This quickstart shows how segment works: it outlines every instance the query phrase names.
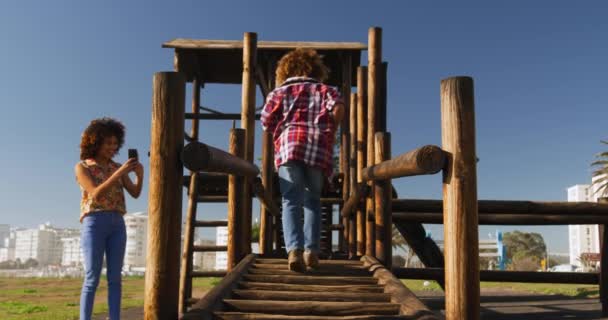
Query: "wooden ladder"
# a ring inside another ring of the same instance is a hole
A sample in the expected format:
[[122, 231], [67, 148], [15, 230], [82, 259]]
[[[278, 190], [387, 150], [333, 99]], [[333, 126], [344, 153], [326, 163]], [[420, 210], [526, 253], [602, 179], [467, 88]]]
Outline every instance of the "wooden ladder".
[[367, 256], [358, 261], [352, 260], [321, 260], [319, 270], [298, 273], [287, 270], [287, 259], [262, 259], [252, 254], [243, 259], [240, 264], [180, 318], [185, 320], [196, 319], [256, 319], [348, 319], [352, 320], [387, 319], [412, 319], [427, 320], [439, 318], [432, 312], [408, 289], [375, 259]]

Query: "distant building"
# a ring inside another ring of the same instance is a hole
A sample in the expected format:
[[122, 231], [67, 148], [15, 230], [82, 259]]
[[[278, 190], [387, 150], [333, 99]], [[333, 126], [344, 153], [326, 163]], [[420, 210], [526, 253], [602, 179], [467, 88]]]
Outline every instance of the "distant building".
[[147, 232], [148, 216], [143, 212], [137, 212], [132, 214], [127, 214], [124, 216], [127, 238], [125, 254], [124, 265], [130, 267], [146, 267], [147, 237]]
[[[204, 271], [213, 270], [215, 269], [216, 259], [216, 252], [194, 252], [193, 257], [193, 264], [195, 269]], [[201, 240], [203, 239], [195, 241], [194, 245], [214, 245], [215, 242], [212, 240]]]
[[60, 252], [63, 248], [58, 248], [57, 242], [59, 241], [56, 230], [48, 223], [41, 226], [37, 229], [28, 229], [16, 231], [15, 259], [19, 259], [22, 263], [30, 259], [35, 259], [40, 265], [59, 264], [61, 261], [61, 256]]
[[[228, 232], [227, 227], [216, 227], [216, 245], [221, 246], [226, 246], [228, 242]], [[217, 252], [215, 259], [215, 270], [227, 270], [227, 252]]]
[[7, 261], [14, 261], [15, 259], [15, 247], [16, 241], [15, 237], [16, 235], [15, 231], [11, 231], [8, 237], [4, 238], [3, 245], [0, 249], [0, 262]]
[[0, 224], [0, 248], [5, 248], [5, 239], [9, 237], [10, 235], [10, 225], [6, 224]]
[[[582, 266], [579, 260], [581, 254], [588, 253], [599, 253], [599, 229], [598, 225], [568, 225], [569, 235], [569, 247], [570, 265]], [[582, 184], [580, 184], [567, 188], [568, 198], [568, 202], [597, 202], [599, 194], [595, 192], [597, 190], [597, 186]]]
[[83, 265], [84, 261], [82, 250], [81, 251], [80, 236], [74, 237], [67, 237], [61, 239], [63, 249], [62, 253], [61, 266], [73, 266], [75, 267]]

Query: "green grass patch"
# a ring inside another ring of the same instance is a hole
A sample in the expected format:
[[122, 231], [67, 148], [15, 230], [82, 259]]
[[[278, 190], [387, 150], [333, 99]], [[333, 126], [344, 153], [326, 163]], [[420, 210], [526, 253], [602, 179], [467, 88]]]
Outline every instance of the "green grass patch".
[[41, 305], [36, 305], [29, 303], [25, 302], [13, 301], [2, 301], [0, 304], [0, 309], [10, 315], [30, 314], [40, 312], [44, 312], [48, 310], [47, 306]]

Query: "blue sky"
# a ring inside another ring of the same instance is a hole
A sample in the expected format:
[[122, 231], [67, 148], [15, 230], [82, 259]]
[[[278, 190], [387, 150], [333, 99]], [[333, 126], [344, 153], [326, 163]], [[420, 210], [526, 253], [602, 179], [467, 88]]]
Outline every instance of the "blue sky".
[[[394, 156], [425, 144], [441, 145], [439, 83], [445, 76], [468, 75], [475, 79], [477, 150], [480, 161], [478, 167], [478, 196], [483, 199], [566, 201], [566, 187], [589, 182], [594, 154], [604, 151], [599, 139], [608, 139], [608, 94], [606, 78], [608, 71], [608, 5], [599, 1], [577, 3], [570, 1], [470, 1], [465, 4], [435, 1], [384, 1], [351, 3], [319, 1], [294, 2], [290, 1], [113, 1], [95, 2], [73, 1], [3, 1], [0, 5], [0, 38], [2, 42], [0, 89], [0, 144], [3, 150], [0, 159], [0, 222], [28, 228], [48, 220], [60, 226], [78, 227], [79, 195], [73, 172], [81, 132], [90, 120], [104, 115], [121, 119], [128, 128], [125, 148], [137, 147], [143, 155], [149, 146], [152, 76], [155, 72], [172, 70], [172, 50], [160, 48], [163, 42], [177, 37], [190, 38], [240, 40], [245, 31], [258, 32], [258, 40], [367, 42], [367, 31], [370, 26], [383, 27], [384, 60], [388, 62], [388, 128], [392, 135]], [[440, 176], [395, 179], [394, 183], [403, 198], [441, 198]], [[240, 111], [240, 87], [208, 85], [203, 92], [203, 104], [231, 112]], [[551, 251], [567, 252], [567, 227], [516, 227], [543, 233]], [[202, 123], [201, 136], [204, 142], [224, 148], [227, 144], [229, 123]], [[129, 212], [147, 210], [147, 178], [141, 199], [128, 201]], [[225, 208], [214, 206], [200, 212], [214, 218], [225, 216]], [[431, 226], [432, 235], [441, 237], [441, 227]], [[482, 238], [497, 227], [481, 227]], [[148, 179], [148, 161], [143, 159]], [[126, 150], [116, 160], [123, 161]], [[505, 232], [513, 227], [499, 227]]]

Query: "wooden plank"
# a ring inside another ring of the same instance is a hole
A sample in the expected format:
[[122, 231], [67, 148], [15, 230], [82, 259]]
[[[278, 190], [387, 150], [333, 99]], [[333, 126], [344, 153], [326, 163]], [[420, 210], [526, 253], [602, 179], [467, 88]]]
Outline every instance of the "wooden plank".
[[343, 285], [350, 284], [354, 285], [359, 284], [368, 284], [370, 285], [377, 284], [377, 280], [372, 278], [333, 276], [311, 276], [303, 275], [299, 276], [279, 275], [256, 275], [246, 274], [243, 279], [247, 281], [275, 283], [298, 284], [308, 284], [339, 285]]
[[153, 83], [153, 92], [150, 157], [150, 180], [148, 210], [147, 257], [146, 262], [144, 316], [145, 320], [168, 319], [177, 318], [178, 311], [180, 247], [182, 200], [182, 185], [183, 169], [178, 155], [183, 146], [184, 135], [185, 78], [182, 74], [175, 72], [160, 72], [154, 74]]
[[446, 274], [445, 282], [446, 306], [445, 310], [446, 320], [479, 319], [480, 315], [479, 258], [478, 253], [478, 224], [475, 125], [473, 83], [473, 79], [468, 77], [454, 77], [441, 80], [441, 103], [442, 145], [444, 150], [448, 155], [448, 162], [444, 171], [443, 182], [445, 258]]
[[423, 318], [415, 318], [403, 316], [375, 315], [338, 316], [316, 316], [306, 315], [302, 316], [290, 315], [263, 314], [259, 313], [226, 312], [225, 312], [216, 312], [215, 315], [217, 319], [224, 320], [423, 320]]
[[238, 287], [242, 289], [257, 290], [293, 291], [301, 291], [324, 292], [332, 291], [349, 292], [373, 292], [380, 293], [384, 290], [381, 286], [375, 285], [355, 285], [351, 284], [343, 285], [325, 285], [297, 284], [275, 283], [253, 282], [240, 282]]
[[441, 170], [445, 163], [445, 156], [441, 148], [433, 145], [427, 145], [410, 151], [391, 159], [380, 162], [371, 167], [364, 168], [362, 172], [362, 181], [391, 179], [408, 176], [431, 174], [435, 174]]
[[206, 221], [195, 221], [194, 226], [197, 227], [221, 227], [229, 225], [227, 220], [216, 220], [214, 221], [208, 220]]
[[290, 301], [341, 301], [380, 302], [390, 302], [391, 298], [390, 294], [382, 293], [358, 293], [334, 291], [328, 292], [314, 292], [292, 291], [281, 291], [259, 290], [233, 290], [233, 297], [236, 299], [261, 300]]
[[[185, 320], [209, 320], [213, 319], [213, 311], [219, 311], [222, 306], [222, 300], [230, 297], [233, 289], [235, 289], [242, 276], [251, 264], [255, 261], [256, 255], [252, 254], [247, 256], [229, 273], [203, 297], [195, 303], [189, 311], [181, 316], [180, 319]], [[162, 318], [166, 320], [170, 318]]]
[[[258, 50], [277, 49], [283, 49], [287, 51], [293, 50], [297, 48], [309, 48], [317, 50], [366, 50], [367, 48], [366, 44], [355, 42], [302, 42], [280, 41], [258, 41], [257, 46]], [[162, 48], [169, 48], [192, 49], [207, 49], [211, 50], [218, 49], [228, 49], [241, 50], [243, 47], [243, 42], [235, 40], [214, 40], [177, 38], [173, 40], [163, 43]]]
[[428, 307], [418, 299], [414, 293], [410, 290], [375, 258], [368, 256], [363, 256], [361, 259], [364, 263], [374, 275], [374, 276], [384, 288], [384, 292], [391, 294], [391, 302], [399, 304], [400, 314], [410, 316], [425, 316], [425, 319], [439, 319], [439, 317], [435, 317]]
[[194, 245], [192, 248], [193, 251], [198, 252], [217, 252], [226, 251], [228, 250], [226, 245], [219, 246], [217, 245]]
[[[360, 266], [364, 265], [359, 261], [355, 260], [320, 260], [320, 264], [321, 266], [326, 265], [356, 265]], [[261, 258], [256, 259], [256, 263], [273, 264], [283, 264], [287, 267], [287, 260], [285, 259], [262, 258]]]
[[270, 313], [290, 315], [316, 315], [331, 316], [338, 315], [342, 316], [347, 315], [369, 314], [380, 315], [397, 315], [399, 311], [399, 305], [391, 303], [369, 302], [331, 302], [309, 301], [282, 301], [260, 300], [251, 301], [245, 300], [224, 299], [224, 304], [227, 310], [245, 312]]
[[[356, 268], [321, 268], [313, 270], [308, 270], [305, 275], [316, 276], [346, 276], [353, 277], [351, 276], [364, 277], [370, 277], [371, 275], [366, 269]], [[281, 266], [281, 268], [262, 268], [256, 267], [252, 268], [251, 267], [247, 274], [258, 275], [289, 275], [296, 276], [302, 274], [294, 271], [288, 270], [285, 267]], [[273, 266], [278, 266], [276, 265], [270, 265]]]
[[[186, 113], [185, 116], [186, 119], [209, 120], [241, 120], [241, 114], [231, 113], [214, 114], [208, 113]], [[260, 114], [255, 114], [254, 117], [255, 120], [260, 120]]]

